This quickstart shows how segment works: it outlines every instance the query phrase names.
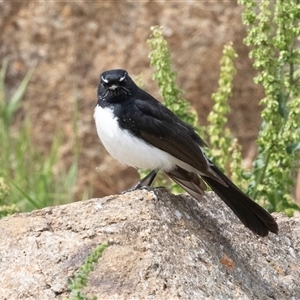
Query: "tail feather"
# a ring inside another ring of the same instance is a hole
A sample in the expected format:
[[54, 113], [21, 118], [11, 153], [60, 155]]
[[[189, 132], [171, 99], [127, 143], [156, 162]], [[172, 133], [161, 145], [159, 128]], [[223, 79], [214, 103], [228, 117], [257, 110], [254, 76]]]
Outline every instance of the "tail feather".
[[245, 226], [255, 233], [261, 236], [268, 236], [269, 231], [278, 234], [278, 226], [276, 222], [272, 216], [264, 209], [252, 200], [246, 195], [226, 176], [215, 166], [213, 164], [212, 168], [223, 181], [228, 185], [227, 187], [221, 184], [213, 179], [209, 177], [201, 176], [204, 180], [212, 189], [233, 211]]
[[[269, 232], [278, 233], [278, 225], [272, 216], [264, 209], [252, 200], [246, 195], [225, 175], [215, 166], [211, 165], [212, 170], [219, 176], [221, 180], [217, 181], [211, 177], [201, 175], [202, 179], [197, 174], [185, 170], [178, 166], [173, 170], [166, 172], [167, 175], [189, 193], [193, 197], [200, 200], [206, 188], [203, 179], [212, 189], [232, 210], [246, 227], [247, 227], [253, 232], [261, 236], [267, 236]], [[226, 185], [222, 184], [222, 180]]]
[[179, 185], [193, 197], [196, 199], [200, 200], [206, 189], [207, 189], [206, 185], [203, 181], [197, 174], [187, 171], [186, 170], [179, 167], [177, 167], [177, 168], [167, 172], [166, 173], [171, 179]]

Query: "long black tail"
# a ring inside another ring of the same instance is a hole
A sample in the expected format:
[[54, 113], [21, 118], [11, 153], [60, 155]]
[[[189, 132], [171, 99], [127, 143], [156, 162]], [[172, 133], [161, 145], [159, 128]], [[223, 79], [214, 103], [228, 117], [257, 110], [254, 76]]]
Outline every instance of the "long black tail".
[[215, 166], [210, 167], [217, 173], [228, 186], [227, 187], [209, 177], [201, 176], [204, 180], [212, 189], [233, 211], [242, 222], [248, 228], [255, 233], [261, 236], [268, 236], [269, 231], [278, 234], [278, 226], [276, 222], [272, 216], [264, 209], [252, 200], [246, 195], [226, 176]]
[[[212, 189], [233, 211], [245, 226], [255, 233], [261, 236], [268, 236], [269, 231], [278, 234], [278, 225], [272, 216], [264, 209], [247, 196], [225, 175], [215, 166], [211, 164], [211, 167], [216, 174], [228, 185], [226, 186], [211, 177], [201, 176], [202, 178]], [[202, 198], [205, 188], [201, 179], [197, 174], [187, 171], [177, 166], [176, 169], [166, 172], [166, 174], [184, 189], [193, 197], [199, 200]]]

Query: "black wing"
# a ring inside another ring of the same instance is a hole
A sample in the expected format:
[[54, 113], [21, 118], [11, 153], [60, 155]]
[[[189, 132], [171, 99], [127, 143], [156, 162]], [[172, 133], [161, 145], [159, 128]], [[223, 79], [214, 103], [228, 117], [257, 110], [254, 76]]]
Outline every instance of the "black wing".
[[143, 100], [134, 99], [129, 107], [122, 112], [122, 118], [120, 118], [120, 127], [124, 122], [124, 128], [129, 128], [138, 137], [140, 137], [150, 144], [168, 153], [199, 171], [199, 173], [207, 175], [224, 184], [223, 180], [216, 175], [212, 170], [200, 147], [206, 146], [202, 139], [198, 136], [192, 127], [182, 121], [172, 112], [155, 99], [149, 95], [146, 100], [143, 94]]

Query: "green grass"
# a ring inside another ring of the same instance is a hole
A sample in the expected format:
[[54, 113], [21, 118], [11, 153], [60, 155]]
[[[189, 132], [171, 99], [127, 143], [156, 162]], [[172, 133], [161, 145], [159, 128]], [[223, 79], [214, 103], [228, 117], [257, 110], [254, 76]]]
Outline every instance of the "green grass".
[[55, 134], [49, 153], [43, 154], [38, 151], [36, 146], [32, 141], [30, 132], [31, 124], [29, 117], [25, 117], [25, 119], [17, 124], [15, 124], [16, 116], [22, 105], [22, 98], [28, 86], [31, 77], [34, 71], [34, 67], [30, 69], [11, 98], [7, 98], [5, 87], [5, 76], [8, 62], [4, 61], [0, 76], [0, 178], [0, 217], [18, 211], [28, 211], [54, 205], [71, 202], [74, 200], [75, 188], [77, 180], [78, 166], [78, 158], [80, 149], [80, 145], [77, 134], [77, 101], [74, 95], [73, 131], [74, 139], [72, 153], [73, 160], [70, 167], [65, 166], [60, 163], [58, 168], [58, 162], [59, 158], [58, 151], [63, 142], [63, 136], [59, 134]]

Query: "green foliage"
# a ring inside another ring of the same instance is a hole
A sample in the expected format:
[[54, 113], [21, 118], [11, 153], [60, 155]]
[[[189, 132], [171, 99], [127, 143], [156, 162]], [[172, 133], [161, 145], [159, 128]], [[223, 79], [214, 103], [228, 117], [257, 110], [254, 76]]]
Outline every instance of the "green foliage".
[[265, 0], [258, 2], [251, 0], [240, 0], [239, 2], [245, 6], [243, 17], [244, 24], [248, 26], [248, 34], [245, 40], [246, 45], [251, 46], [250, 56], [254, 59], [254, 67], [259, 70], [259, 74], [254, 79], [257, 84], [261, 84], [265, 91], [265, 98], [261, 99], [261, 104], [264, 108], [262, 112], [263, 121], [257, 142], [259, 147], [257, 157], [254, 162], [254, 168], [251, 176], [248, 192], [251, 196], [262, 204], [266, 204], [269, 211], [284, 211], [288, 214], [292, 214], [293, 209], [300, 209], [292, 202], [291, 195], [296, 171], [299, 166], [300, 130], [300, 101], [299, 74], [300, 52], [298, 43], [300, 35], [299, 21], [300, 17], [300, 9], [299, 2], [294, 0], [274, 1]]
[[[68, 282], [68, 288], [70, 289], [72, 298], [69, 299], [71, 300], [88, 300], [87, 296], [83, 293], [82, 294], [82, 289], [87, 286], [88, 278], [89, 273], [94, 270], [94, 264], [97, 263], [103, 252], [108, 246], [108, 242], [103, 242], [95, 248], [92, 252], [87, 258], [84, 263], [75, 274], [75, 277], [72, 281], [69, 277]], [[92, 300], [96, 300], [98, 298], [94, 297], [93, 296]]]
[[221, 70], [218, 83], [220, 84], [217, 92], [212, 95], [214, 101], [214, 105], [212, 110], [208, 116], [207, 136], [210, 142], [210, 149], [209, 156], [213, 157], [213, 161], [216, 162], [222, 166], [227, 166], [231, 159], [231, 155], [228, 151], [231, 145], [232, 136], [228, 128], [226, 128], [227, 121], [227, 115], [230, 111], [228, 100], [232, 93], [232, 81], [236, 71], [233, 62], [234, 58], [238, 56], [230, 43], [223, 48], [223, 55], [220, 63], [221, 67]]
[[10, 205], [8, 195], [9, 197], [9, 188], [5, 181], [4, 177], [0, 177], [0, 218], [4, 217], [5, 216], [10, 215], [19, 211], [19, 209], [15, 204], [11, 204]]
[[[16, 117], [22, 105], [22, 98], [26, 90], [34, 70], [34, 68], [30, 69], [18, 88], [10, 99], [7, 98], [5, 88], [5, 77], [7, 64], [4, 60], [0, 75], [0, 174], [6, 188], [4, 190], [0, 188], [0, 217], [6, 215], [19, 211], [29, 211], [47, 206], [69, 202], [73, 200], [77, 175], [77, 165], [79, 149], [78, 139], [74, 133], [75, 139], [73, 152], [73, 161], [71, 165], [67, 170], [62, 166], [58, 166], [58, 150], [62, 143], [62, 135], [56, 135], [51, 146], [50, 154], [41, 154], [33, 143], [31, 139], [29, 118], [27, 117], [17, 126], [15, 122]], [[73, 127], [75, 133], [76, 131], [77, 117], [76, 112], [77, 108], [75, 104], [74, 108]]]
[[164, 104], [184, 121], [199, 129], [197, 112], [191, 108], [190, 103], [181, 97], [182, 93], [175, 83], [176, 79], [176, 73], [172, 69], [172, 65], [170, 51], [166, 41], [163, 36], [163, 28], [158, 26], [151, 27], [152, 33], [150, 37], [147, 41], [150, 49], [150, 53], [149, 55], [150, 61], [150, 65], [156, 67], [153, 75], [153, 79], [156, 80], [159, 88], [159, 91], [162, 97]]
[[208, 120], [209, 124], [206, 128], [206, 134], [210, 148], [205, 151], [215, 164], [216, 163], [225, 172], [241, 187], [246, 185], [241, 164], [242, 164], [241, 147], [236, 138], [235, 139], [227, 126], [228, 119], [227, 116], [230, 111], [228, 100], [232, 94], [233, 81], [236, 71], [234, 64], [234, 60], [237, 56], [237, 55], [231, 43], [228, 44], [223, 47], [223, 54], [220, 63], [220, 73], [218, 82], [219, 86], [218, 89], [212, 96], [214, 103], [212, 110], [208, 116]]

